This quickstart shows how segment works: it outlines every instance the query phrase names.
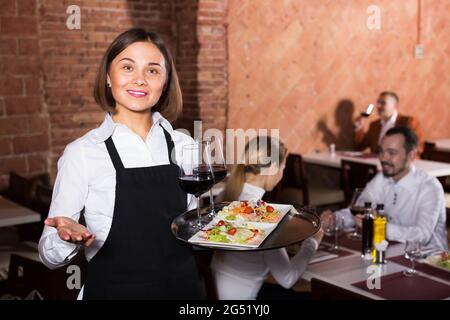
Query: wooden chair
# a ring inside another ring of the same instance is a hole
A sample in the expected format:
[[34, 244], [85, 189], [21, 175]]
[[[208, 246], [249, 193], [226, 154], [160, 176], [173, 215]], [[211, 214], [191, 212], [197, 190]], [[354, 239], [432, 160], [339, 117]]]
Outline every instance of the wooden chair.
[[[11, 257], [7, 283], [7, 289], [8, 293], [23, 298], [28, 295], [31, 291], [36, 290], [42, 296], [44, 300], [74, 300], [78, 297], [79, 289], [69, 289], [67, 286], [67, 280], [70, 274], [66, 273], [66, 268], [54, 270], [49, 269], [39, 261], [34, 260], [20, 255], [12, 254]], [[81, 284], [84, 284], [86, 265], [85, 259], [80, 254], [68, 265], [79, 265], [81, 272]]]
[[[425, 160], [441, 162], [450, 163], [450, 152], [446, 151], [438, 150], [436, 147], [435, 143], [425, 142], [424, 151], [420, 157]], [[439, 177], [438, 179], [441, 183], [446, 193], [450, 193], [450, 176], [445, 176], [443, 177]], [[447, 207], [450, 207], [450, 195], [447, 195], [446, 201]]]
[[346, 207], [350, 202], [353, 194], [353, 191], [357, 188], [364, 188], [369, 181], [376, 175], [378, 170], [376, 165], [368, 164], [347, 160], [341, 160], [341, 174], [342, 184], [344, 192], [345, 203]]
[[290, 203], [295, 205], [310, 206], [321, 206], [342, 203], [344, 198], [343, 190], [309, 185], [305, 174], [304, 163], [301, 154], [289, 154], [286, 160], [286, 167], [283, 176], [283, 178], [276, 188], [276, 201]]
[[194, 255], [196, 262], [200, 278], [203, 282], [207, 301], [208, 300], [217, 300], [218, 298], [216, 287], [213, 274], [210, 266], [212, 258], [213, 251], [199, 249], [194, 251]]
[[18, 174], [14, 172], [10, 172], [9, 177], [9, 187], [2, 193], [5, 197], [10, 199], [17, 203], [32, 209], [35, 201], [36, 193], [36, 189], [37, 185], [49, 186], [49, 177], [46, 173], [32, 177], [27, 178]]
[[442, 162], [450, 163], [450, 152], [446, 151], [438, 150], [435, 143], [427, 142], [425, 142], [424, 146], [424, 150], [421, 156], [422, 159], [426, 160]]
[[52, 189], [46, 186], [39, 184], [36, 187], [35, 208], [35, 210], [39, 212], [41, 215], [41, 221], [45, 220], [47, 217], [49, 210], [52, 198]]
[[28, 179], [14, 172], [10, 172], [9, 177], [9, 185], [8, 189], [4, 192], [4, 196], [12, 200], [17, 203], [27, 207], [31, 206], [32, 200], [32, 185]]
[[359, 294], [340, 287], [334, 285], [324, 281], [312, 277], [311, 282], [311, 295], [313, 300], [370, 300], [369, 298]]

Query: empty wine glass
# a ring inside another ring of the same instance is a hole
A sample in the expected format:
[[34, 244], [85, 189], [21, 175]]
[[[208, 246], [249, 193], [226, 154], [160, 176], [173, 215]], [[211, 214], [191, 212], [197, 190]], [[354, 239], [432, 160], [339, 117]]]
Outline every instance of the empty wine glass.
[[193, 144], [183, 146], [180, 164], [179, 183], [180, 187], [186, 192], [195, 195], [197, 202], [197, 219], [190, 225], [196, 229], [200, 229], [205, 225], [201, 220], [200, 203], [199, 199], [200, 195], [212, 188], [214, 181], [214, 175], [211, 164], [211, 151], [209, 142], [196, 142]]
[[331, 216], [329, 220], [328, 218], [323, 224], [322, 227], [326, 236], [334, 236], [334, 242], [333, 247], [329, 250], [333, 252], [337, 252], [340, 250], [339, 241], [339, 237], [344, 228], [344, 217], [338, 213], [334, 212]]
[[411, 268], [404, 271], [403, 274], [406, 276], [413, 276], [417, 275], [417, 272], [415, 268], [415, 260], [421, 259], [422, 255], [421, 245], [420, 241], [416, 240], [410, 240], [412, 241], [407, 241], [405, 245], [405, 258], [410, 260], [412, 264]]
[[[226, 178], [227, 174], [227, 169], [225, 159], [223, 153], [222, 142], [219, 137], [214, 137], [214, 140], [209, 139], [205, 141], [210, 141], [211, 151], [211, 156], [212, 168], [214, 175], [214, 185], [219, 183]], [[207, 219], [211, 220], [216, 214], [214, 207], [214, 201], [213, 188], [211, 188], [209, 194], [210, 192], [210, 211], [207, 216]]]

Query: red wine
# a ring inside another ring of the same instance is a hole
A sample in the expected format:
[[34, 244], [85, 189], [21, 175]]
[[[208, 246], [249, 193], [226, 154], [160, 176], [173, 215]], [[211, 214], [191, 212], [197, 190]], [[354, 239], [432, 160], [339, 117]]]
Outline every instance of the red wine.
[[356, 216], [358, 214], [364, 214], [366, 209], [364, 208], [366, 207], [358, 206], [353, 206], [355, 207], [350, 207], [350, 212], [351, 210], [352, 215]]
[[181, 188], [182, 189], [186, 192], [194, 195], [197, 197], [209, 190], [213, 186], [214, 182], [214, 181], [211, 176], [207, 177], [201, 177], [201, 173], [199, 176], [192, 176], [180, 177], [179, 180], [179, 184]]
[[360, 113], [362, 117], [369, 117], [371, 114], [374, 108], [374, 105], [373, 104], [369, 104], [365, 112], [362, 112]]
[[225, 167], [220, 165], [214, 165], [211, 167], [213, 167], [215, 182], [215, 183], [219, 183], [221, 181], [226, 178], [227, 175], [227, 171]]

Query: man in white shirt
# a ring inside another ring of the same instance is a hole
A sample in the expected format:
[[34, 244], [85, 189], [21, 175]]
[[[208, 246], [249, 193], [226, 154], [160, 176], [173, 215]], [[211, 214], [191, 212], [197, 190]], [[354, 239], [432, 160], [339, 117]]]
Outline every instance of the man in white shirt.
[[[443, 188], [437, 179], [414, 167], [413, 162], [416, 156], [418, 141], [417, 137], [411, 129], [404, 127], [394, 127], [387, 131], [381, 142], [379, 157], [383, 171], [378, 173], [367, 185], [357, 204], [361, 205], [366, 201], [371, 201], [373, 205], [380, 203], [384, 204], [388, 221], [386, 232], [387, 239], [395, 241], [419, 240], [425, 249], [448, 249], [446, 226], [446, 214]], [[347, 227], [356, 224], [361, 227], [361, 214], [353, 218], [348, 208], [337, 212], [338, 215], [343, 216]], [[332, 214], [329, 210], [322, 214], [325, 221]]]

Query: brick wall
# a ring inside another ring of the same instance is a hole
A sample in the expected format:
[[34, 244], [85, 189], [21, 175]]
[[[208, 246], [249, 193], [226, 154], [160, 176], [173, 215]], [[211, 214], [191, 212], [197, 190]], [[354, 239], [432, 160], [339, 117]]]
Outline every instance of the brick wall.
[[203, 123], [203, 130], [210, 128], [217, 128], [224, 131], [226, 124], [226, 111], [228, 103], [227, 62], [227, 32], [226, 17], [228, 0], [175, 0], [175, 6], [177, 50], [176, 60], [183, 90], [184, 104], [183, 118], [178, 122], [179, 126], [188, 129], [192, 132], [193, 121], [201, 119]]
[[[225, 127], [226, 89], [226, 38], [225, 30], [226, 0], [140, 0], [136, 1], [112, 0], [67, 1], [55, 0], [28, 1], [24, 0], [0, 0], [0, 188], [5, 187], [9, 170], [26, 175], [49, 172], [54, 176], [57, 162], [66, 144], [98, 125], [105, 115], [95, 103], [92, 96], [93, 84], [100, 59], [112, 39], [124, 30], [134, 26], [150, 29], [161, 34], [173, 52], [179, 73], [185, 100], [184, 117], [176, 125], [190, 129], [193, 119], [205, 118], [206, 126]], [[81, 30], [69, 30], [66, 26], [67, 15], [66, 10], [69, 5], [79, 5], [81, 12]]]
[[[425, 47], [425, 59], [414, 59], [413, 50], [417, 37], [417, 1], [390, 0], [334, 1], [288, 1], [230, 0], [228, 13], [229, 77], [229, 105], [227, 128], [280, 128], [282, 138], [292, 152], [309, 152], [315, 149], [325, 149], [329, 143], [336, 143], [339, 148], [350, 148], [352, 143], [352, 118], [377, 98], [378, 93], [385, 90], [394, 90], [400, 95], [400, 111], [418, 117], [422, 124], [426, 138], [439, 138], [450, 137], [450, 50], [449, 1], [422, 1], [421, 40]], [[381, 30], [370, 30], [366, 27], [367, 9], [373, 3], [381, 8]]]
[[0, 0], [0, 7], [0, 188], [6, 184], [8, 171], [14, 171], [27, 175], [45, 172], [47, 165], [47, 155], [49, 151], [49, 127], [48, 118], [42, 95], [42, 76], [41, 58], [39, 54], [39, 20], [37, 8], [35, 1], [25, 0]]

